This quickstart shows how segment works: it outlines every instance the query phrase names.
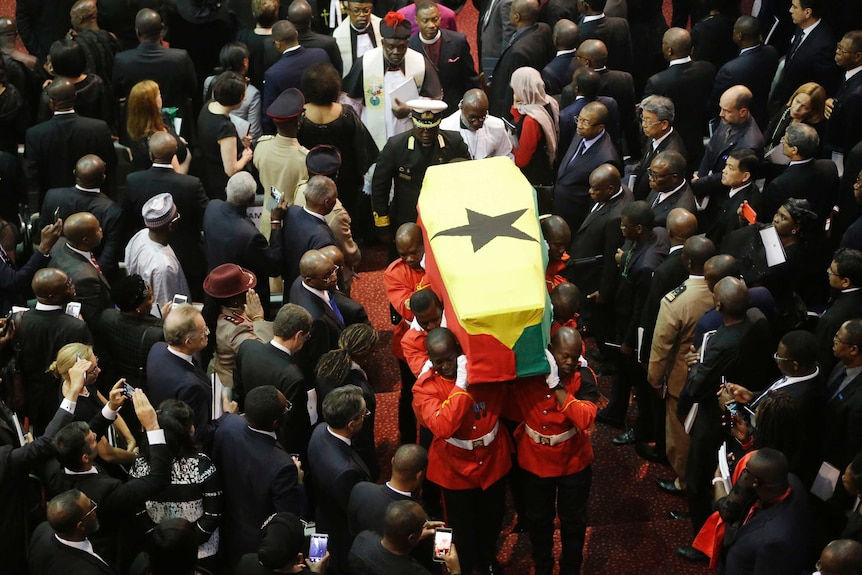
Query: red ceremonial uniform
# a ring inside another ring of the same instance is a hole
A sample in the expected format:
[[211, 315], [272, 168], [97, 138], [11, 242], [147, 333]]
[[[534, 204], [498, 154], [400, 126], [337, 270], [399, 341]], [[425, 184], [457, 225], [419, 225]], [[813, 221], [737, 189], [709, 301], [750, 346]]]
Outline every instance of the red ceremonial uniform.
[[[429, 451], [428, 479], [444, 488], [453, 490], [486, 489], [502, 478], [511, 468], [512, 441], [505, 427], [499, 424], [499, 416], [507, 397], [507, 384], [489, 383], [469, 386], [467, 392], [456, 386], [455, 381], [443, 378], [432, 368], [419, 378], [413, 388], [413, 407], [419, 422], [430, 430], [434, 436]], [[467, 449], [450, 444], [444, 440], [450, 438], [472, 442], [485, 436], [496, 428], [496, 436], [489, 444]]]
[[559, 274], [565, 267], [566, 263], [570, 257], [567, 253], [563, 253], [561, 260], [548, 263], [546, 270], [546, 283], [549, 294], [558, 284], [567, 282], [567, 280]]
[[408, 328], [401, 341], [401, 347], [404, 359], [408, 365], [413, 374], [418, 377], [424, 365], [429, 358], [425, 346], [425, 342], [427, 335], [426, 330], [419, 330]]
[[392, 352], [398, 359], [405, 359], [401, 347], [401, 339], [409, 328], [409, 323], [415, 318], [409, 307], [409, 298], [417, 291], [429, 286], [423, 282], [426, 272], [422, 269], [415, 269], [407, 265], [399, 258], [390, 264], [384, 272], [383, 279], [387, 297], [390, 303], [398, 314], [402, 316], [402, 321], [394, 327], [393, 334]]
[[[575, 314], [574, 316], [562, 324], [556, 321], [551, 324], [550, 331], [550, 335], [552, 338], [561, 327], [570, 327], [577, 330], [578, 324], [579, 314]], [[583, 349], [585, 354], [586, 349], [584, 344]]]
[[[518, 420], [523, 421], [514, 432], [518, 461], [522, 468], [540, 477], [560, 477], [576, 473], [586, 468], [593, 460], [593, 451], [587, 430], [595, 421], [597, 405], [591, 401], [580, 400], [575, 397], [581, 387], [581, 370], [586, 368], [579, 368], [562, 382], [566, 389], [566, 399], [562, 407], [557, 403], [554, 392], [549, 389], [542, 375], [522, 380], [511, 386], [510, 407], [519, 414]], [[574, 427], [579, 431], [572, 437], [555, 445], [538, 443], [526, 433], [525, 424], [542, 436], [548, 437], [565, 433]]]

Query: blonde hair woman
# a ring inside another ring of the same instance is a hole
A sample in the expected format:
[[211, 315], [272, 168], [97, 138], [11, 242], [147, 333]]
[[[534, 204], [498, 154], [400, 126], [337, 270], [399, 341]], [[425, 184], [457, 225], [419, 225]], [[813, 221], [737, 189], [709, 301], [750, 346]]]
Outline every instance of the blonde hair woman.
[[136, 170], [148, 169], [152, 163], [149, 156], [148, 142], [150, 137], [157, 132], [167, 132], [174, 136], [177, 141], [177, 153], [171, 162], [174, 170], [184, 174], [188, 172], [191, 156], [184, 140], [177, 135], [170, 117], [162, 111], [162, 98], [158, 84], [150, 80], [145, 80], [134, 85], [131, 90], [127, 99], [126, 120], [126, 132], [128, 136], [128, 140], [121, 143], [130, 147], [133, 157], [133, 165]]
[[[78, 399], [74, 417], [76, 421], [88, 422], [100, 411], [107, 401], [96, 388], [95, 384], [99, 375], [98, 358], [93, 352], [92, 347], [81, 343], [73, 343], [63, 346], [58, 352], [55, 360], [47, 370], [62, 381], [62, 394], [66, 393], [72, 381], [84, 379], [84, 387]], [[103, 461], [123, 465], [130, 465], [135, 461], [137, 454], [136, 441], [122, 418], [119, 415], [113, 424], [114, 430], [125, 440], [126, 449], [112, 446], [104, 436], [97, 443], [98, 455]]]

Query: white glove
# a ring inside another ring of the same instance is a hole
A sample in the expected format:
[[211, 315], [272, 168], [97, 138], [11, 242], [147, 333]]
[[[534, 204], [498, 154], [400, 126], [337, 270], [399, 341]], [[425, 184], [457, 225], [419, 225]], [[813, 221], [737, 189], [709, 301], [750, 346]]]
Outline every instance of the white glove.
[[546, 383], [549, 389], [553, 389], [559, 385], [560, 381], [558, 367], [555, 360], [553, 355], [550, 351], [546, 349], [545, 351], [546, 357], [550, 366], [550, 373], [546, 377]]
[[420, 376], [431, 369], [432, 368], [432, 364], [431, 359], [427, 360], [426, 361], [423, 365], [419, 375]]
[[455, 385], [460, 388], [466, 391], [468, 386], [467, 377], [467, 360], [466, 356], [462, 354], [458, 356], [457, 360], [457, 370], [456, 381]]

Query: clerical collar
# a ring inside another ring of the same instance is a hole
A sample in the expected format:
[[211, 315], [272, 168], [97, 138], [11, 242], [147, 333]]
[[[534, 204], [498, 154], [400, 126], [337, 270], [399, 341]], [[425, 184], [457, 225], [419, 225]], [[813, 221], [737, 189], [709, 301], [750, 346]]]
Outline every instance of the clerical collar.
[[360, 35], [370, 33], [371, 25], [370, 19], [369, 22], [365, 29], [361, 30], [357, 28], [350, 21], [350, 28], [356, 33]]
[[442, 35], [442, 30], [438, 28], [438, 32], [432, 40], [427, 40], [423, 38], [421, 34], [419, 34], [419, 38], [422, 43], [427, 45], [431, 45], [437, 43], [440, 39]]

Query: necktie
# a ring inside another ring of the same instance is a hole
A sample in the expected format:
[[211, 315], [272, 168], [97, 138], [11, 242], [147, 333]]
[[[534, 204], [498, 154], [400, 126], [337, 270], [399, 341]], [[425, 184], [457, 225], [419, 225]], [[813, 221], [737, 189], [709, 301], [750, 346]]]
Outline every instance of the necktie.
[[842, 368], [836, 375], [829, 383], [827, 387], [825, 395], [826, 401], [831, 400], [833, 396], [837, 393], [840, 387], [847, 375], [846, 368]]
[[793, 56], [794, 56], [796, 51], [799, 47], [804, 37], [802, 30], [798, 30], [794, 37], [788, 56], [788, 60], [792, 60]]
[[584, 152], [585, 148], [585, 142], [582, 138], [577, 147], [575, 152], [569, 161], [567, 167], [574, 161]]
[[330, 294], [329, 304], [334, 313], [339, 321], [344, 325], [344, 319], [335, 301], [334, 297]]
[[98, 262], [92, 252], [90, 252], [89, 257], [91, 264], [100, 272], [102, 271]]
[[655, 198], [651, 206], [653, 208], [655, 208], [660, 202], [661, 197], [661, 193], [658, 193]]
[[1, 245], [0, 248], [0, 261], [8, 265], [12, 265], [9, 257], [5, 249]]

